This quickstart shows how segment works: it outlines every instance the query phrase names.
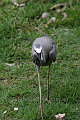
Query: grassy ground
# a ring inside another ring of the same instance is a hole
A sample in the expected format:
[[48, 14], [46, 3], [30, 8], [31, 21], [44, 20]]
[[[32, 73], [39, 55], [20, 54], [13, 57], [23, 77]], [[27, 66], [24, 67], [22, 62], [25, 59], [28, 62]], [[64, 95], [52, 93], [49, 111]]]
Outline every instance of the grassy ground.
[[[44, 110], [45, 114], [44, 116], [44, 120], [55, 120], [54, 115], [58, 113], [65, 113], [66, 115], [66, 119], [69, 120], [80, 120], [80, 4], [78, 0], [77, 2], [72, 4], [74, 6], [67, 7], [65, 11], [68, 15], [68, 17], [63, 20], [62, 19], [62, 15], [57, 15], [55, 11], [51, 11], [50, 9], [54, 4], [63, 2], [63, 0], [59, 0], [52, 2], [52, 0], [43, 3], [39, 1], [34, 0], [34, 2], [29, 1], [26, 6], [22, 7], [18, 7], [18, 8], [12, 4], [9, 0], [1, 0], [0, 5], [0, 60], [0, 120], [41, 120], [41, 118], [39, 112], [39, 99], [38, 86], [37, 75], [36, 70], [31, 58], [31, 46], [34, 39], [43, 35], [44, 33], [52, 37], [57, 45], [57, 60], [56, 62], [52, 64], [51, 70], [50, 83], [50, 96], [51, 102], [52, 103], [48, 104], [45, 102], [46, 94], [46, 80], [47, 82], [46, 71], [49, 69], [46, 67], [42, 67], [41, 75], [42, 83], [42, 91]], [[48, 19], [46, 20], [41, 19], [41, 14], [46, 11], [47, 11], [51, 14], [50, 18], [54, 16], [58, 19], [56, 23], [49, 24], [46, 28], [46, 24], [48, 21]], [[4, 63], [15, 63], [15, 65], [10, 67]], [[18, 111], [13, 111], [14, 107], [18, 107]], [[3, 114], [3, 113], [7, 109], [7, 113]], [[37, 29], [36, 31], [36, 27], [40, 30], [38, 31]]]

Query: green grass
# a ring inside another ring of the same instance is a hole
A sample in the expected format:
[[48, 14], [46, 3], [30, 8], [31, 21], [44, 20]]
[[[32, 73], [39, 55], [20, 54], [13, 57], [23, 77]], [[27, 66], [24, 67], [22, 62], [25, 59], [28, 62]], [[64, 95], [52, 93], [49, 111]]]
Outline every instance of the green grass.
[[[12, 4], [9, 0], [2, 0], [0, 8], [0, 120], [41, 120], [41, 118], [39, 112], [39, 96], [37, 76], [35, 65], [33, 63], [31, 57], [31, 50], [32, 42], [38, 37], [43, 36], [44, 33], [52, 37], [54, 40], [57, 46], [57, 60], [56, 62], [52, 64], [50, 78], [50, 97], [51, 103], [47, 104], [45, 101], [47, 89], [46, 90], [47, 84], [47, 78], [46, 73], [48, 69], [48, 67], [42, 67], [41, 73], [42, 91], [44, 111], [45, 115], [44, 116], [44, 120], [52, 120], [56, 119], [54, 118], [55, 114], [61, 113], [65, 113], [66, 115], [66, 119], [69, 120], [80, 120], [80, 6], [80, 2], [76, 3], [71, 7], [67, 7], [66, 10], [67, 15], [68, 13], [68, 17], [62, 21], [62, 16], [58, 16], [55, 11], [50, 11], [50, 8], [54, 5], [53, 4], [59, 3], [63, 3], [66, 1], [61, 0], [55, 1], [53, 2], [52, 0], [48, 1], [48, 0], [44, 3], [39, 2], [41, 1], [34, 0], [34, 2], [29, 1], [26, 6], [18, 8]], [[49, 11], [49, 12], [53, 18], [54, 14], [58, 20], [56, 23], [49, 24], [46, 28], [45, 24], [47, 24], [48, 20], [49, 19], [45, 20], [41, 19], [41, 14], [46, 11]], [[5, 63], [15, 63], [15, 65], [11, 67], [6, 65]], [[14, 107], [18, 107], [20, 109], [17, 111], [13, 111]], [[36, 31], [35, 27], [37, 27], [42, 31]], [[6, 110], [8, 110], [7, 111], [6, 115], [2, 113]], [[54, 34], [58, 34], [55, 37]], [[36, 18], [36, 15], [38, 19], [34, 19]]]

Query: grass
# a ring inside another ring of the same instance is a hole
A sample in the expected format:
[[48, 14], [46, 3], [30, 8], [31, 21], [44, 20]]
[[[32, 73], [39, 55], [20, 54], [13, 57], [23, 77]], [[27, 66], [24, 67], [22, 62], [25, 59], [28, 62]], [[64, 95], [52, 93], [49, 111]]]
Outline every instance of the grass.
[[[52, 37], [54, 40], [57, 46], [57, 60], [56, 62], [52, 64], [51, 70], [50, 81], [50, 96], [51, 102], [52, 103], [48, 104], [45, 102], [46, 94], [46, 85], [47, 81], [46, 72], [48, 69], [48, 67], [42, 67], [41, 75], [42, 81], [42, 91], [44, 110], [45, 114], [44, 116], [44, 120], [53, 120], [55, 115], [56, 114], [61, 113], [65, 113], [66, 115], [66, 119], [69, 120], [80, 120], [80, 38], [80, 16], [79, 18], [80, 12], [79, 1], [72, 6], [73, 7], [68, 7], [66, 8], [66, 12], [68, 15], [68, 17], [62, 21], [62, 16], [58, 16], [55, 11], [50, 11], [50, 8], [54, 5], [52, 4], [60, 3], [64, 3], [63, 0], [54, 1], [46, 1], [45, 4], [40, 2], [41, 1], [34, 0], [34, 3], [33, 1], [29, 1], [26, 6], [22, 7], [18, 7], [18, 8], [12, 4], [9, 0], [2, 0], [0, 10], [0, 120], [41, 120], [41, 118], [39, 112], [39, 99], [37, 75], [35, 66], [32, 61], [31, 56], [31, 46], [34, 39], [38, 37], [43, 36], [44, 33]], [[46, 11], [49, 11], [51, 15], [52, 18], [54, 13], [58, 20], [56, 23], [49, 24], [46, 28], [45, 24], [47, 24], [48, 20], [49, 19], [45, 20], [41, 19], [41, 14]], [[6, 65], [5, 63], [15, 63], [15, 65], [11, 67]], [[19, 111], [13, 111], [14, 107], [18, 107]], [[36, 31], [35, 27], [39, 28], [40, 30], [41, 31]], [[7, 113], [3, 114], [3, 113], [7, 109]], [[54, 34], [58, 34], [55, 37]]]

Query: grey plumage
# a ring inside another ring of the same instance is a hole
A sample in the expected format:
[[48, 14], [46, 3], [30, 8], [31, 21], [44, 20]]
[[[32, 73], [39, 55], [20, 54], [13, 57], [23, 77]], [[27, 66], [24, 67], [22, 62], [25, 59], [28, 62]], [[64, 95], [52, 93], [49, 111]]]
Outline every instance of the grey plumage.
[[49, 101], [49, 79], [50, 67], [51, 63], [56, 61], [56, 46], [54, 42], [51, 38], [47, 36], [43, 36], [43, 37], [38, 38], [33, 42], [32, 49], [32, 59], [35, 64], [36, 64], [38, 75], [39, 86], [40, 98], [40, 108], [42, 120], [43, 120], [43, 110], [42, 101], [41, 88], [40, 73], [40, 66], [49, 66], [49, 69], [47, 83], [47, 101]]
[[[38, 38], [33, 42], [32, 49], [32, 56], [33, 62], [37, 64], [37, 65], [44, 66], [50, 65], [51, 63], [56, 61], [56, 47], [54, 42], [51, 38], [47, 36], [43, 36], [43, 37]], [[42, 50], [40, 54], [39, 52], [39, 54], [34, 50], [34, 46], [35, 46], [38, 45], [42, 46]], [[41, 63], [39, 59], [40, 58], [38, 58], [41, 53], [42, 55], [43, 59], [41, 61]]]

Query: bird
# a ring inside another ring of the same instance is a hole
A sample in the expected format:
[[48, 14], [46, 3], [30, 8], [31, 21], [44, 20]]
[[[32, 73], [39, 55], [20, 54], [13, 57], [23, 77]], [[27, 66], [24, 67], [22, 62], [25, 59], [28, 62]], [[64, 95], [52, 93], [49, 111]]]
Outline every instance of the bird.
[[43, 120], [43, 111], [42, 98], [41, 87], [41, 83], [40, 74], [41, 66], [49, 66], [48, 74], [47, 83], [47, 101], [49, 101], [49, 79], [50, 67], [53, 61], [54, 63], [56, 60], [57, 53], [56, 46], [53, 39], [50, 37], [46, 35], [43, 36], [38, 38], [37, 38], [33, 41], [32, 46], [32, 59], [33, 63], [35, 63], [38, 75], [39, 88], [40, 102], [40, 111], [42, 119]]

